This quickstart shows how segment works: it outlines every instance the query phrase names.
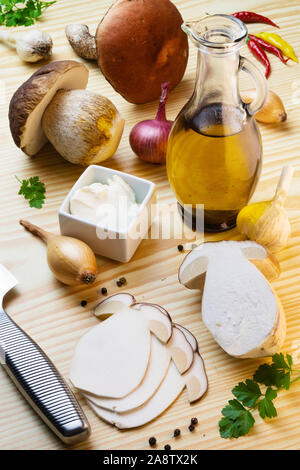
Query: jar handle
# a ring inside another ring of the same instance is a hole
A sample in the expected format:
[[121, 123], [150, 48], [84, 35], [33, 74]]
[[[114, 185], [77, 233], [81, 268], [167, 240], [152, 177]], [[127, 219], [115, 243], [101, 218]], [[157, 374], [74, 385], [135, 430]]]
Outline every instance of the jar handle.
[[245, 106], [249, 114], [252, 115], [256, 114], [263, 106], [266, 100], [268, 91], [268, 87], [267, 82], [263, 74], [257, 66], [253, 62], [242, 56], [240, 56], [239, 70], [245, 71], [251, 76], [255, 83], [257, 91], [257, 94], [255, 98], [251, 103], [247, 104], [245, 102]]

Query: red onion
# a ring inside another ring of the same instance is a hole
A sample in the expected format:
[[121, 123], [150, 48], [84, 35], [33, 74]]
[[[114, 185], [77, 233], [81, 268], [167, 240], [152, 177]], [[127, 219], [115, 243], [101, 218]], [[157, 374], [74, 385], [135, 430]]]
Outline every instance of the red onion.
[[165, 83], [161, 85], [162, 90], [158, 110], [155, 119], [142, 121], [135, 125], [132, 130], [129, 137], [130, 143], [132, 149], [138, 157], [145, 161], [157, 164], [165, 163], [166, 159], [167, 144], [169, 135], [173, 122], [166, 119], [165, 105], [167, 101], [169, 88], [169, 83]]

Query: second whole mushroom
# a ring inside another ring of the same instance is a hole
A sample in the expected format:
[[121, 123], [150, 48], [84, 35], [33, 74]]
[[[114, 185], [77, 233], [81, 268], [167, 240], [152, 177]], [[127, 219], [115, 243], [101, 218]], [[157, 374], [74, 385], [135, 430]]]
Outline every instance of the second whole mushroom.
[[29, 156], [36, 155], [49, 140], [59, 154], [68, 161], [75, 164], [87, 165], [100, 162], [112, 156], [118, 147], [124, 129], [124, 120], [116, 108], [110, 100], [94, 92], [85, 89], [88, 81], [88, 69], [81, 63], [71, 60], [52, 61], [41, 68], [20, 86], [11, 99], [9, 111], [10, 130], [15, 143], [19, 147]]

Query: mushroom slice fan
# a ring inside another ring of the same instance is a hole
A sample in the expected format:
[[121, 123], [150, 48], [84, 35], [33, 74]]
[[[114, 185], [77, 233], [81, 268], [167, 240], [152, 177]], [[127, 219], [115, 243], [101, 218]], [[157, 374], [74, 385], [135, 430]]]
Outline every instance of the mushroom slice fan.
[[103, 321], [83, 337], [77, 345], [72, 362], [70, 378], [74, 386], [81, 390], [89, 404], [100, 417], [118, 427], [133, 427], [141, 425], [155, 418], [172, 403], [186, 386], [190, 402], [199, 399], [207, 389], [207, 380], [202, 360], [198, 352], [197, 341], [189, 331], [179, 325], [173, 324], [169, 314], [160, 306], [144, 303], [136, 303], [134, 297], [129, 294], [116, 294], [101, 302], [95, 309], [95, 315]]

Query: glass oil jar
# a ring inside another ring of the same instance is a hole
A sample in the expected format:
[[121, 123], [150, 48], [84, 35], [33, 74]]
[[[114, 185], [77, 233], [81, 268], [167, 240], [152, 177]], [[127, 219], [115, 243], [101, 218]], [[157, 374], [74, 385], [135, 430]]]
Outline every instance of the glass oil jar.
[[[253, 116], [263, 106], [267, 92], [266, 80], [258, 68], [251, 62], [238, 54], [247, 37], [247, 30], [244, 24], [236, 18], [225, 15], [212, 15], [193, 23], [189, 23], [182, 26], [198, 49], [198, 60], [196, 82], [194, 92], [191, 98], [181, 111], [175, 121], [169, 138], [167, 154], [167, 169], [169, 181], [175, 193], [182, 215], [186, 216], [186, 211], [190, 212], [187, 217], [193, 220], [204, 212], [204, 230], [210, 232], [224, 231], [234, 227], [239, 210], [247, 204], [256, 186], [260, 173], [262, 161], [262, 146], [260, 134]], [[248, 72], [256, 82], [257, 94], [255, 100], [249, 104], [245, 104], [240, 97], [238, 85], [238, 73], [241, 69]], [[203, 205], [203, 209], [198, 209], [199, 205]]]

